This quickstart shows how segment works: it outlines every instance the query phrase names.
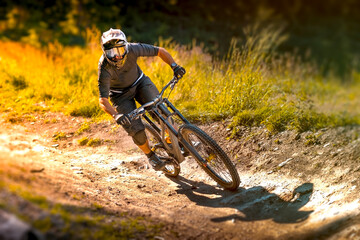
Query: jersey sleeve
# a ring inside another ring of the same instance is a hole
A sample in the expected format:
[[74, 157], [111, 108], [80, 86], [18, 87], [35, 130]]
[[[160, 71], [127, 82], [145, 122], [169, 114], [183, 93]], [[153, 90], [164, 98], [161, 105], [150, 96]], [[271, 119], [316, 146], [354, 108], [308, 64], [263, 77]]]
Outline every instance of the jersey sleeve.
[[155, 46], [147, 44], [139, 43], [132, 43], [131, 42], [130, 47], [137, 57], [152, 56], [157, 56], [158, 54], [159, 48]]
[[102, 98], [107, 98], [109, 97], [110, 85], [111, 76], [108, 71], [104, 68], [104, 59], [105, 58], [101, 57], [99, 62], [98, 69], [98, 79], [99, 97]]

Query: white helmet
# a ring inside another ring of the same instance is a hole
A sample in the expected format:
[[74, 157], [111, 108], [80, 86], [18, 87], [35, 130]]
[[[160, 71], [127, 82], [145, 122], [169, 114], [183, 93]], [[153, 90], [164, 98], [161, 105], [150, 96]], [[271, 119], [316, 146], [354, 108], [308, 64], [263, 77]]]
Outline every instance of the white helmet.
[[107, 31], [102, 34], [101, 41], [101, 47], [103, 51], [105, 57], [108, 61], [111, 64], [119, 68], [124, 64], [128, 50], [128, 43], [125, 35], [122, 31], [118, 29], [114, 29], [110, 28], [111, 29]]

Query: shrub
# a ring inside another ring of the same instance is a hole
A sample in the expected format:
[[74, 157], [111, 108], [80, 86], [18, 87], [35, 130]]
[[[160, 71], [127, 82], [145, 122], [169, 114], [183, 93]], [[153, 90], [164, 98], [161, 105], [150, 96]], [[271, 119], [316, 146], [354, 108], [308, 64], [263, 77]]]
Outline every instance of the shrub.
[[80, 139], [79, 138], [78, 142], [80, 146], [84, 146], [85, 145], [89, 142], [89, 138], [88, 137], [84, 137]]
[[17, 76], [12, 76], [11, 74], [10, 79], [11, 79], [10, 82], [13, 87], [17, 90], [22, 90], [28, 87], [28, 84], [24, 76], [23, 75]]
[[55, 141], [62, 140], [67, 138], [66, 133], [62, 132], [56, 132], [53, 136], [53, 140]]
[[89, 140], [86, 145], [92, 147], [100, 146], [102, 144], [102, 140], [97, 138], [93, 139], [89, 139]]
[[89, 131], [90, 129], [90, 123], [88, 122], [84, 122], [76, 132], [76, 134], [80, 134], [86, 131]]

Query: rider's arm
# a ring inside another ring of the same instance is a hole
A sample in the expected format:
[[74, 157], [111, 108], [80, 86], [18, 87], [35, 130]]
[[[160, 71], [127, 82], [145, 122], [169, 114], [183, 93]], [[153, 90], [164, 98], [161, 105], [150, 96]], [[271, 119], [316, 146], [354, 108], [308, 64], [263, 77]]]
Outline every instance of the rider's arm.
[[172, 63], [176, 63], [175, 62], [173, 58], [169, 52], [165, 49], [161, 47], [159, 47], [158, 54], [159, 57], [165, 62], [171, 66]]
[[100, 98], [99, 101], [100, 107], [107, 113], [114, 117], [117, 113], [117, 111], [113, 108], [108, 99], [109, 98]]
[[159, 47], [158, 54], [159, 57], [165, 62], [170, 65], [174, 72], [174, 76], [178, 78], [178, 79], [182, 77], [186, 72], [184, 68], [176, 64], [173, 58], [169, 52], [165, 49], [161, 47]]

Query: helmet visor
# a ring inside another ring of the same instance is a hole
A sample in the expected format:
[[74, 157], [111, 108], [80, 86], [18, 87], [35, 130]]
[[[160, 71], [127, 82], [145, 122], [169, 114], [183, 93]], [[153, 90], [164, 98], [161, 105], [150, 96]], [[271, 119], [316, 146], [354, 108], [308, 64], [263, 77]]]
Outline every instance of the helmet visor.
[[105, 51], [106, 56], [111, 60], [116, 61], [116, 59], [123, 59], [126, 53], [126, 46], [119, 46], [121, 47], [116, 47], [106, 50]]

